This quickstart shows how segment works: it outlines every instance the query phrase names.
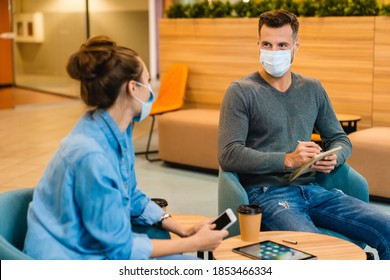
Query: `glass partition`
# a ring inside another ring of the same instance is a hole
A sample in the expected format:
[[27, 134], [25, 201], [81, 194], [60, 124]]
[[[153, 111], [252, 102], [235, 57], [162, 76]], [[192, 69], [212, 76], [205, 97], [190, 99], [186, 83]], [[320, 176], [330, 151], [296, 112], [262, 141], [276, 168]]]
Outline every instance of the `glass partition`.
[[107, 35], [122, 45], [132, 48], [138, 52], [148, 66], [149, 64], [149, 28], [148, 1], [143, 0], [18, 0], [12, 0], [13, 30], [15, 34], [14, 45], [15, 84], [20, 87], [24, 87], [52, 93], [74, 96], [79, 96], [79, 88], [78, 83], [68, 77], [65, 68], [69, 56], [85, 41], [88, 36]]
[[86, 38], [86, 8], [85, 1], [75, 0], [13, 0], [12, 4], [13, 8], [13, 29], [15, 34], [14, 47], [15, 82], [17, 86], [25, 87], [59, 94], [78, 96], [78, 86], [76, 82], [68, 78], [65, 68], [67, 60], [71, 53], [75, 51]]

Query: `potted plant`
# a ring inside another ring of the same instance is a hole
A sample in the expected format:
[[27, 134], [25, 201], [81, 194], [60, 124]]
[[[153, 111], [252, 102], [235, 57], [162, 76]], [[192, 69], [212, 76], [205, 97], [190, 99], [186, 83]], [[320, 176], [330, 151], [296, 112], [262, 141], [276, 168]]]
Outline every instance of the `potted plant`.
[[260, 13], [274, 9], [285, 9], [290, 11], [299, 16], [317, 16], [321, 17], [336, 16], [373, 16], [381, 14], [384, 15], [389, 14], [390, 4], [387, 5], [383, 4], [379, 7], [376, 0], [304, 0], [300, 1], [294, 0], [250, 0], [247, 2], [240, 1], [232, 4], [229, 1], [225, 2], [218, 0], [211, 1], [204, 0], [191, 4], [174, 3], [166, 12], [167, 18], [209, 18], [232, 17], [258, 17]]

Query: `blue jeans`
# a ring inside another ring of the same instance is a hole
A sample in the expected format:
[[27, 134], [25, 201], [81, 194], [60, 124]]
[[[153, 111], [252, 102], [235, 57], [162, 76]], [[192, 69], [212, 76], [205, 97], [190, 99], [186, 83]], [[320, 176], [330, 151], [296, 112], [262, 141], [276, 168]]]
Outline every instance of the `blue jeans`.
[[362, 242], [378, 250], [379, 258], [390, 260], [390, 215], [381, 212], [371, 205], [355, 198], [344, 194], [342, 191], [335, 189], [329, 191], [315, 183], [303, 186], [269, 187], [264, 187], [254, 186], [246, 189], [250, 203], [258, 204], [263, 207], [262, 227], [266, 230], [273, 230], [300, 231], [320, 233], [319, 227], [331, 230], [339, 233], [354, 240]]

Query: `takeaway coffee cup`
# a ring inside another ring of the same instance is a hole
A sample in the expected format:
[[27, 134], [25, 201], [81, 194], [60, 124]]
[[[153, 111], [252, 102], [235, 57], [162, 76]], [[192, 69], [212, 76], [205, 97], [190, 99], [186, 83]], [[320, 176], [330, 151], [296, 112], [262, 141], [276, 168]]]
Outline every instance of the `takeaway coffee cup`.
[[240, 236], [243, 241], [256, 242], [259, 240], [259, 234], [261, 223], [263, 209], [259, 205], [255, 204], [250, 204], [244, 205], [239, 206], [237, 210], [239, 218]]
[[168, 204], [167, 200], [166, 200], [162, 198], [152, 198], [151, 200], [153, 201], [158, 205], [165, 211], [166, 211], [166, 209], [168, 205]]

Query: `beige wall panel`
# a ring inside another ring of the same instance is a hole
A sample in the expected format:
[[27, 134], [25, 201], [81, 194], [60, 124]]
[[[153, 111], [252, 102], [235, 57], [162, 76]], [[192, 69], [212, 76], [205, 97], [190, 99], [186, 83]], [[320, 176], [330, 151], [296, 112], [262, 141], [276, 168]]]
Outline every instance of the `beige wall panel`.
[[257, 19], [244, 19], [238, 21], [234, 19], [202, 19], [201, 21], [190, 19], [162, 19], [160, 22], [160, 62], [162, 77], [169, 66], [173, 63], [187, 63], [189, 66], [189, 77], [187, 90], [186, 101], [190, 103], [199, 103], [207, 105], [219, 106], [222, 100], [223, 94], [230, 83], [235, 80], [258, 69], [257, 32]]
[[374, 74], [373, 117], [373, 126], [390, 126], [390, 17], [377, 17], [376, 20], [375, 53]]
[[[332, 18], [300, 18], [301, 27], [300, 32], [301, 45], [293, 65], [293, 71], [306, 76], [310, 76], [320, 80], [328, 93], [337, 113], [360, 114], [363, 120], [359, 124], [358, 128], [364, 128], [372, 126], [373, 102], [373, 92], [374, 42], [381, 42], [384, 51], [389, 49], [388, 42], [383, 36], [390, 33], [387, 29], [382, 28], [382, 35], [374, 40], [375, 23], [376, 17], [336, 17]], [[189, 76], [187, 96], [187, 103], [195, 103], [198, 107], [210, 105], [219, 106], [226, 89], [231, 82], [257, 70], [259, 66], [257, 43], [257, 18], [249, 19], [161, 19], [160, 24], [160, 58], [162, 76], [171, 63], [187, 63], [189, 67]], [[384, 77], [376, 80], [377, 85], [381, 87], [381, 83], [386, 83], [385, 75], [390, 71], [386, 68], [390, 63], [386, 62], [381, 65], [377, 63], [376, 72]], [[389, 59], [388, 52], [383, 51], [380, 59]], [[377, 98], [385, 99], [381, 94]]]
[[358, 126], [360, 128], [371, 126], [372, 103], [372, 87], [373, 79], [372, 75], [373, 61], [374, 29], [374, 17], [353, 17], [343, 18], [335, 17], [333, 18], [300, 18], [301, 27], [300, 31], [301, 47], [298, 52], [296, 60], [294, 63], [293, 70], [304, 75], [313, 77], [319, 79], [325, 88], [331, 100], [336, 112], [341, 113], [358, 114], [362, 116], [362, 119]]

